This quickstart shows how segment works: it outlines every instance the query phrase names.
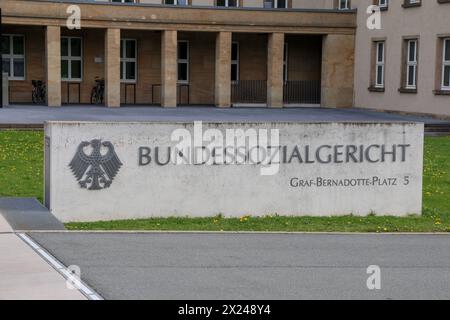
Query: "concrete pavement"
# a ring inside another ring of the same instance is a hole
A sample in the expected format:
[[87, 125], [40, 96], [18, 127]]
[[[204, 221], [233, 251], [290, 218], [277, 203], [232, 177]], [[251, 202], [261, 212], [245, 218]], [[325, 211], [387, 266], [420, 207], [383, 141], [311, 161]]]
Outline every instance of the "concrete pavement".
[[14, 232], [13, 228], [4, 217], [0, 213], [0, 300], [86, 300], [85, 296], [77, 290], [69, 290], [66, 285], [66, 279], [59, 273], [33, 249], [27, 244]]
[[9, 223], [8, 223], [4, 217], [0, 214], [0, 234], [3, 233], [9, 233], [13, 232], [13, 230]]
[[78, 290], [69, 290], [66, 286], [66, 280], [14, 233], [2, 233], [0, 237], [0, 300], [86, 300], [85, 296], [81, 294]]
[[[450, 299], [450, 235], [336, 234], [279, 234], [189, 233], [31, 233], [30, 235], [66, 265], [78, 265], [81, 269], [82, 278], [107, 299], [356, 299]], [[369, 265], [378, 265], [381, 269], [381, 290], [368, 290], [366, 283], [368, 278], [367, 269]]]
[[216, 121], [220, 122], [259, 121], [288, 121], [311, 122], [352, 122], [368, 121], [372, 122], [385, 121], [398, 121], [423, 122], [427, 124], [450, 124], [450, 120], [439, 120], [430, 117], [379, 112], [362, 109], [336, 109], [315, 107], [311, 108], [287, 108], [279, 109], [257, 108], [231, 108], [197, 107], [193, 106], [187, 107], [171, 108], [149, 107], [134, 107], [109, 108], [89, 105], [65, 106], [58, 108], [51, 108], [43, 106], [23, 105], [17, 105], [0, 109], [0, 125], [13, 124], [41, 125], [48, 120], [71, 121], [168, 121], [172, 122], [183, 121]]

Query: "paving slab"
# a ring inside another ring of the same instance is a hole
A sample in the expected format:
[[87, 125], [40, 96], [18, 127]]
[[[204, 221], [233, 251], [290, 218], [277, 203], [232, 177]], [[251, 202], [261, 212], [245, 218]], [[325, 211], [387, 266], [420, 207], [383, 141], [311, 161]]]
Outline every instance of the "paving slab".
[[85, 296], [81, 294], [78, 290], [72, 290], [67, 288], [65, 279], [45, 261], [29, 246], [15, 234], [11, 233], [9, 234], [0, 234], [0, 300], [86, 300]]
[[[0, 198], [0, 217], [4, 216], [2, 220], [6, 220], [13, 230], [32, 230], [36, 231], [41, 230], [65, 230], [64, 225], [41, 204], [35, 198]], [[0, 221], [0, 229], [2, 225], [1, 219]]]

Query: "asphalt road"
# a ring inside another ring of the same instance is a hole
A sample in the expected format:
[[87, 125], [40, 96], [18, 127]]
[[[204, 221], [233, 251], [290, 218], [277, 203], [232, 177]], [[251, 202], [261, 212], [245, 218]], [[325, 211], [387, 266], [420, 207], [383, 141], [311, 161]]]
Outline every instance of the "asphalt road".
[[[380, 234], [356, 235], [306, 234], [228, 234], [130, 233], [30, 233], [34, 239], [66, 265], [79, 265], [83, 279], [106, 299], [332, 299], [450, 299], [450, 235], [384, 235]], [[368, 290], [366, 283], [369, 276], [366, 272], [368, 265], [378, 265], [381, 269], [381, 290]]]

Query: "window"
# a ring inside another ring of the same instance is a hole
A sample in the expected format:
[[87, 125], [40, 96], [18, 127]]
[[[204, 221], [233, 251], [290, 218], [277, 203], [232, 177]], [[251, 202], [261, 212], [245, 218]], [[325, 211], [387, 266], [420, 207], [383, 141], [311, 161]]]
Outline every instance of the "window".
[[406, 63], [406, 82], [405, 87], [408, 89], [417, 89], [417, 78], [418, 56], [418, 40], [407, 40]]
[[76, 37], [61, 37], [61, 79], [65, 81], [82, 81], [82, 38]]
[[239, 43], [237, 42], [232, 42], [231, 61], [231, 80], [234, 81], [238, 81], [239, 79]]
[[442, 71], [442, 90], [450, 90], [450, 38], [447, 38], [443, 40], [443, 52]]
[[378, 0], [378, 6], [381, 8], [388, 8], [388, 0]]
[[404, 3], [402, 4], [403, 8], [407, 8], [421, 6], [421, 0], [404, 0]]
[[136, 1], [134, 0], [110, 0], [110, 2], [123, 3], [133, 3]]
[[350, 0], [338, 0], [338, 9], [341, 10], [345, 10], [350, 9]]
[[219, 7], [237, 7], [239, 6], [238, 1], [240, 0], [217, 0], [216, 2], [216, 6]]
[[120, 57], [121, 65], [121, 82], [136, 82], [137, 66], [137, 41], [133, 39], [121, 39], [121, 53]]
[[378, 41], [380, 42], [375, 42], [376, 55], [375, 62], [375, 87], [378, 88], [384, 88], [385, 84], [385, 79], [384, 81], [385, 75], [385, 42], [383, 41]]
[[288, 45], [286, 42], [284, 45], [283, 70], [283, 76], [284, 82], [287, 82], [288, 80], [288, 56], [289, 58], [288, 49]]
[[288, 0], [265, 0], [264, 3], [264, 8], [288, 8]]
[[3, 35], [1, 39], [2, 47], [2, 68], [3, 72], [8, 73], [8, 80], [25, 80], [25, 51], [24, 36], [20, 35]]
[[164, 4], [169, 5], [173, 5], [186, 6], [188, 0], [164, 0]]
[[178, 82], [181, 83], [188, 83], [189, 81], [189, 42], [185, 40], [182, 40], [178, 41], [177, 65], [178, 73]]

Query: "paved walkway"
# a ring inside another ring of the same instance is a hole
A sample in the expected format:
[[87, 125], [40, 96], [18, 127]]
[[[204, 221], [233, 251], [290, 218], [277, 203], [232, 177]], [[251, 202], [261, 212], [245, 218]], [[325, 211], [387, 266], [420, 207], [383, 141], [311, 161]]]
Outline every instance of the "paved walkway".
[[329, 122], [333, 121], [350, 122], [367, 122], [404, 121], [423, 122], [427, 124], [450, 124], [450, 120], [446, 121], [427, 117], [378, 112], [360, 109], [300, 108], [269, 109], [265, 108], [235, 108], [195, 107], [164, 108], [156, 107], [132, 107], [110, 108], [87, 105], [73, 106], [64, 106], [60, 108], [51, 108], [43, 106], [32, 106], [18, 105], [0, 109], [0, 124], [27, 124], [40, 125], [49, 120], [72, 121], [169, 121], [173, 122], [180, 121], [217, 121], [221, 122], [254, 121], [289, 121], [312, 122]]
[[86, 299], [79, 291], [67, 289], [65, 279], [54, 269], [46, 262], [30, 247], [14, 233], [4, 233], [0, 235], [0, 300], [84, 300]]
[[9, 223], [8, 223], [4, 217], [0, 214], [0, 234], [5, 233], [9, 233], [13, 232], [13, 230]]
[[51, 266], [14, 232], [13, 228], [0, 212], [0, 300], [86, 300], [85, 296], [81, 294], [78, 290], [69, 290], [66, 285], [66, 279]]

